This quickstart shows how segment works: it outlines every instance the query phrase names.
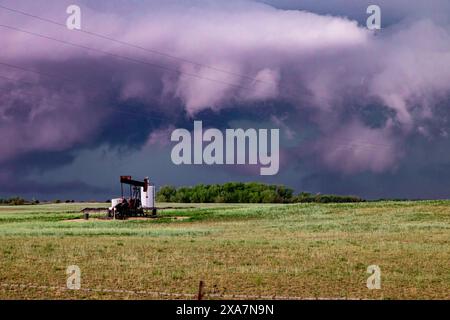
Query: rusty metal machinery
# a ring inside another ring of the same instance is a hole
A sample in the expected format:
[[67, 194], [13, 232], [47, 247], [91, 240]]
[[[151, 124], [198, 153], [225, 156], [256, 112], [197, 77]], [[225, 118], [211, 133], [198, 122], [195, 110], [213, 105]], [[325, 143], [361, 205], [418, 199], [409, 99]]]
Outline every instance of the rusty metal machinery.
[[[157, 212], [155, 204], [155, 186], [151, 184], [149, 178], [146, 178], [142, 181], [133, 180], [131, 176], [120, 176], [121, 192], [121, 198], [112, 199], [111, 206], [108, 210], [108, 218], [125, 219], [132, 217], [141, 217], [156, 216]], [[126, 198], [124, 187], [129, 187], [129, 196]]]

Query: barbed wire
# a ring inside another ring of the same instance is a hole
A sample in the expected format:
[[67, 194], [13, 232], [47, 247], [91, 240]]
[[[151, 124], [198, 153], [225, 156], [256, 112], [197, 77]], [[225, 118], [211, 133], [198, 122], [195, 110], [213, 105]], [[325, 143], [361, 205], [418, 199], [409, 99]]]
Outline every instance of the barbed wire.
[[[165, 297], [184, 298], [197, 299], [197, 293], [180, 293], [142, 290], [115, 289], [93, 288], [81, 288], [77, 290], [66, 288], [68, 287], [51, 286], [32, 284], [2, 283], [1, 282], [0, 287], [12, 289], [32, 289], [49, 290], [75, 292], [80, 291], [82, 292], [123, 294], [144, 295], [158, 297]], [[233, 299], [256, 300], [362, 300], [361, 298], [347, 297], [310, 297], [288, 296], [266, 295], [256, 295], [234, 294], [223, 294], [203, 292], [203, 297], [217, 299]]]

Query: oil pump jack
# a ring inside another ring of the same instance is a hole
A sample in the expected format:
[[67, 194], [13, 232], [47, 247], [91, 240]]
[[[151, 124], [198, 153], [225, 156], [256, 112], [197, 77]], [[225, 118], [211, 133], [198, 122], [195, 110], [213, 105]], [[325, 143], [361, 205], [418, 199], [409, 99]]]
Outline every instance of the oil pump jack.
[[[121, 190], [121, 198], [112, 199], [111, 206], [108, 210], [108, 218], [125, 219], [131, 217], [146, 217], [151, 216], [156, 217], [157, 211], [155, 204], [155, 186], [151, 184], [148, 177], [141, 181], [133, 180], [131, 176], [120, 176]], [[125, 197], [125, 192], [124, 187], [129, 187], [129, 197]]]

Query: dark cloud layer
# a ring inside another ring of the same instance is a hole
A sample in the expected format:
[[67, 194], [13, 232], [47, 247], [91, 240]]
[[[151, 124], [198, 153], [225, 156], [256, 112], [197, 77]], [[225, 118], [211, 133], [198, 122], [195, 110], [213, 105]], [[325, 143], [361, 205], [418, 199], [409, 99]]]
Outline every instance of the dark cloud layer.
[[[96, 49], [85, 50], [1, 27], [0, 75], [14, 80], [0, 80], [0, 194], [68, 194], [86, 198], [88, 193], [106, 195], [112, 189], [101, 184], [105, 179], [91, 174], [80, 179], [52, 176], [58, 170], [74, 171], [86, 149], [94, 152], [103, 146], [118, 159], [138, 158], [149, 151], [170, 153], [168, 137], [172, 129], [182, 127], [191, 128], [193, 119], [203, 120], [206, 126], [222, 128], [236, 125], [277, 127], [282, 131], [281, 173], [267, 182], [287, 183], [297, 188], [317, 192], [350, 193], [373, 197], [447, 197], [443, 188], [449, 167], [450, 155], [438, 151], [447, 146], [450, 84], [450, 35], [448, 1], [436, 1], [427, 6], [415, 1], [380, 1], [387, 26], [376, 35], [363, 27], [366, 5], [360, 1], [275, 1], [271, 2], [235, 1], [224, 3], [212, 1], [150, 1], [136, 3], [133, 8], [128, 1], [83, 1], [83, 27], [111, 37], [182, 58], [176, 59], [89, 36], [6, 11], [0, 10], [0, 23]], [[201, 183], [192, 172], [211, 168], [184, 168], [186, 177], [168, 161], [164, 157], [150, 155], [146, 164], [132, 170], [143, 176], [153, 174], [160, 182]], [[6, 5], [63, 22], [68, 1], [5, 1]], [[251, 170], [223, 167], [217, 181], [262, 179]], [[109, 156], [105, 162], [90, 163], [86, 170], [103, 166], [117, 168]], [[38, 71], [34, 73], [6, 66], [1, 62]], [[166, 173], [152, 171], [151, 167], [166, 167]], [[102, 54], [95, 50], [108, 51], [111, 55]]]

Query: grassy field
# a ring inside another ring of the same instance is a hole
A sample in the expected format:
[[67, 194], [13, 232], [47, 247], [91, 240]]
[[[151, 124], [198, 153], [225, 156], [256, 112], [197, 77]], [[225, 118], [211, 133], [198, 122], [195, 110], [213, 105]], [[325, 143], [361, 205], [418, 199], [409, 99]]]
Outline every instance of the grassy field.
[[[191, 298], [197, 292], [199, 281], [204, 280], [207, 297], [217, 299], [247, 296], [251, 299], [262, 297], [379, 299], [448, 299], [450, 284], [450, 201], [425, 201], [421, 202], [388, 202], [345, 204], [247, 205], [200, 205], [158, 204], [178, 208], [162, 211], [160, 219], [119, 221], [81, 220], [80, 210], [85, 207], [105, 206], [105, 204], [64, 204], [6, 207], [0, 205], [0, 299], [164, 299]], [[65, 290], [68, 265], [78, 265], [81, 269], [82, 291]], [[367, 267], [375, 264], [381, 268], [381, 290], [370, 290], [366, 287]]]

